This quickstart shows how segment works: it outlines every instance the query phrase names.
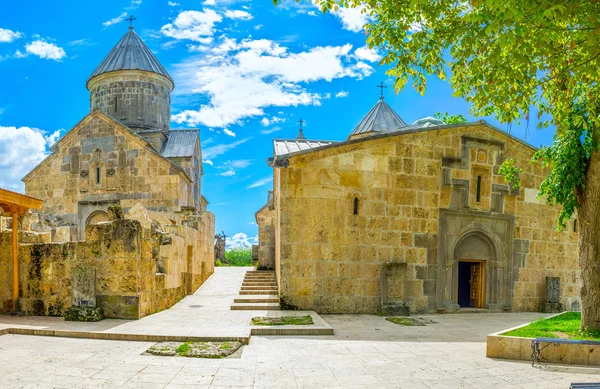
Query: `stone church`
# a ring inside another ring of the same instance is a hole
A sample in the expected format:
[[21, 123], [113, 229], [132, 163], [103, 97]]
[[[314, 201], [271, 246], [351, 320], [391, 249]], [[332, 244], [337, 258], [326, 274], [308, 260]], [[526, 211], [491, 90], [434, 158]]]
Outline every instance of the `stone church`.
[[[449, 125], [430, 116], [408, 125], [385, 101], [382, 97], [343, 141], [310, 140], [301, 132], [297, 139], [273, 139], [274, 155], [267, 161], [273, 169], [273, 189], [266, 204], [255, 214], [259, 230], [259, 266], [276, 268], [282, 305], [300, 309], [313, 309], [319, 313], [453, 312], [460, 310], [486, 309], [492, 311], [540, 311], [547, 302], [547, 279], [560, 286], [560, 304], [566, 309], [578, 309], [578, 270], [576, 220], [572, 220], [567, 231], [556, 232], [558, 210], [537, 198], [538, 189], [547, 172], [539, 165], [529, 162], [536, 148], [483, 121]], [[514, 158], [522, 170], [520, 188], [510, 188], [497, 170], [506, 158]]]
[[[207, 211], [208, 201], [201, 195], [202, 163], [199, 129], [170, 129], [170, 96], [175, 86], [172, 77], [131, 27], [88, 78], [86, 86], [90, 93], [90, 112], [51, 147], [51, 154], [23, 178], [27, 195], [43, 201], [41, 213], [26, 216], [21, 223], [18, 278], [18, 302], [12, 301], [13, 279], [0, 279], [0, 312], [17, 306], [27, 314], [60, 316], [73, 305], [97, 306], [103, 309], [106, 317], [137, 318], [168, 308], [186, 295], [194, 292], [214, 271], [214, 215]], [[0, 266], [13, 273], [9, 240], [0, 217]]]
[[107, 207], [117, 205], [127, 209], [139, 203], [149, 210], [160, 212], [173, 222], [179, 222], [190, 212], [206, 210], [206, 201], [201, 195], [202, 162], [198, 130], [170, 130], [170, 94], [174, 88], [174, 82], [169, 74], [131, 27], [90, 76], [86, 85], [90, 93], [90, 112], [54, 145], [49, 156], [23, 178], [27, 194], [44, 200], [44, 213], [58, 215], [66, 222], [76, 226], [77, 236], [81, 239], [86, 225], [108, 220]]

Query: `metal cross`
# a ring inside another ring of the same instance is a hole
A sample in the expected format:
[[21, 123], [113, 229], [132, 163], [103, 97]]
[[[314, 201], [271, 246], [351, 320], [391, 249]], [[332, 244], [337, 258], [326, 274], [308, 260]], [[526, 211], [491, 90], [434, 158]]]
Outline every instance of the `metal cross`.
[[383, 98], [383, 89], [388, 87], [386, 85], [385, 87], [382, 81], [379, 86], [378, 84], [377, 87], [380, 88], [380, 97]]
[[300, 123], [300, 130], [302, 130], [303, 123], [304, 123], [306, 122], [302, 119], [301, 119], [297, 122]]
[[131, 22], [130, 23], [130, 28], [134, 26], [132, 26], [134, 20], [136, 20], [138, 19], [132, 16], [134, 15], [130, 15], [129, 17], [124, 20]]

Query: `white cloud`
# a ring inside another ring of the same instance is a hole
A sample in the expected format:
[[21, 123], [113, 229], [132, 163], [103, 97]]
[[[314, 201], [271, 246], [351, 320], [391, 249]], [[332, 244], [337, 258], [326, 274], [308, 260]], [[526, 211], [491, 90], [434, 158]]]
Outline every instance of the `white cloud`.
[[225, 128], [224, 130], [223, 128], [223, 132], [227, 135], [232, 137], [236, 137], [236, 134], [232, 131], [228, 130], [230, 129]]
[[366, 7], [363, 5], [355, 8], [341, 7], [336, 11], [332, 11], [332, 14], [339, 18], [342, 23], [344, 29], [354, 32], [359, 32], [363, 30], [364, 25], [368, 23], [370, 18], [368, 12], [362, 12]]
[[364, 46], [359, 48], [355, 50], [354, 55], [356, 58], [370, 62], [374, 62], [379, 61], [382, 57], [377, 49], [371, 49], [366, 45]]
[[204, 2], [204, 6], [205, 5], [209, 6], [216, 5], [216, 0], [205, 0]]
[[233, 19], [246, 20], [250, 20], [254, 17], [251, 14], [245, 11], [239, 10], [226, 10], [224, 14], [226, 18]]
[[263, 26], [263, 24], [257, 24], [259, 25], [255, 25], [253, 28], [256, 30], [260, 30]]
[[181, 5], [180, 4], [176, 2], [172, 2], [170, 1], [169, 0], [168, 5], [172, 7], [177, 6]]
[[208, 165], [213, 166], [213, 162], [212, 161], [207, 159], [208, 160], [202, 160], [203, 163]]
[[209, 159], [214, 158], [223, 154], [230, 150], [231, 150], [244, 143], [252, 138], [246, 138], [227, 144], [220, 144], [206, 148], [202, 152], [204, 158]]
[[27, 54], [23, 53], [19, 50], [17, 49], [14, 55], [15, 58], [23, 58], [27, 57]]
[[118, 16], [112, 19], [102, 23], [105, 27], [108, 27], [121, 22], [126, 18], [127, 14], [125, 11]]
[[226, 202], [222, 202], [214, 204], [216, 206], [221, 206], [228, 205], [228, 203]]
[[22, 33], [17, 31], [13, 31], [9, 29], [6, 29], [0, 28], [0, 43], [9, 43], [15, 40], [23, 37]]
[[233, 168], [229, 168], [229, 169], [219, 174], [222, 176], [234, 176], [235, 174], [235, 170]]
[[229, 249], [240, 247], [250, 247], [254, 244], [258, 244], [258, 236], [250, 237], [244, 233], [240, 232], [226, 239], [226, 248]]
[[318, 15], [315, 11], [311, 11], [307, 12], [307, 15], [315, 17], [315, 16], [319, 16]]
[[59, 61], [67, 55], [63, 48], [57, 46], [56, 44], [47, 42], [42, 40], [36, 40], [26, 45], [25, 48], [27, 53], [32, 54], [44, 59], [50, 59], [54, 60]]
[[175, 66], [174, 74], [178, 88], [175, 93], [181, 95], [203, 94], [209, 98], [209, 102], [200, 106], [198, 110], [186, 110], [172, 116], [172, 120], [178, 123], [186, 123], [193, 126], [200, 124], [210, 127], [223, 127], [233, 124], [239, 124], [246, 118], [264, 115], [264, 108], [275, 106], [280, 107], [306, 105], [319, 105], [325, 96], [307, 89], [308, 83], [322, 80], [329, 81], [334, 79], [347, 77], [360, 79], [373, 73], [373, 68], [364, 62], [358, 62], [350, 54], [352, 45], [315, 47], [303, 52], [290, 53], [287, 48], [267, 39], [237, 41], [226, 38], [202, 55], [187, 60]]
[[349, 92], [345, 91], [339, 91], [341, 92], [337, 92], [335, 95], [336, 98], [343, 98], [348, 96], [349, 94]]
[[184, 11], [179, 14], [173, 23], [166, 24], [161, 28], [161, 32], [166, 36], [180, 40], [189, 40], [206, 44], [211, 42], [214, 31], [214, 25], [222, 20], [222, 16], [210, 9], [202, 11]]
[[261, 122], [260, 120], [261, 125], [266, 127], [270, 125], [270, 124], [274, 124], [287, 121], [286, 120], [286, 118], [279, 117], [275, 116], [272, 116], [270, 119], [266, 117], [262, 118]]
[[24, 189], [21, 180], [25, 175], [47, 156], [47, 151], [50, 144], [55, 142], [59, 135], [58, 131], [50, 134], [38, 129], [27, 127], [0, 127], [0, 132], [2, 135], [2, 142], [0, 142], [0, 187], [20, 191]]
[[281, 127], [274, 127], [270, 129], [261, 130], [261, 134], [270, 134], [281, 130]]
[[261, 179], [254, 182], [247, 187], [247, 189], [249, 189], [266, 185], [267, 184], [273, 180], [273, 177], [268, 177]]
[[142, 0], [131, 0], [130, 5], [124, 9], [130, 10], [134, 10], [138, 8], [142, 3]]

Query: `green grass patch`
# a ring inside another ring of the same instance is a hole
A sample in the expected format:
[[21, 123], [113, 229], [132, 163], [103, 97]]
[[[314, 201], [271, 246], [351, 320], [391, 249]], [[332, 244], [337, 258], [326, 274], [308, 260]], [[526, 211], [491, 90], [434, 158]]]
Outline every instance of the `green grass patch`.
[[245, 267], [252, 266], [252, 249], [249, 247], [236, 247], [225, 252], [225, 257], [229, 263], [228, 267], [229, 266], [236, 266]]
[[187, 353], [190, 348], [190, 347], [189, 343], [186, 342], [177, 347], [175, 351], [176, 351], [176, 353], [180, 355], [183, 354]]
[[426, 319], [415, 317], [402, 317], [396, 316], [394, 317], [387, 317], [386, 320], [391, 322], [395, 324], [407, 326], [426, 326], [427, 324], [434, 323], [433, 321]]
[[304, 316], [292, 316], [270, 317], [256, 317], [252, 318], [252, 324], [255, 325], [269, 326], [288, 325], [310, 325], [314, 324], [312, 317], [309, 315]]
[[555, 338], [562, 338], [582, 340], [600, 340], [600, 332], [585, 332], [580, 331], [581, 319], [581, 313], [577, 312], [566, 312], [566, 313], [547, 319], [540, 319], [533, 322], [526, 326], [501, 334], [505, 336], [525, 337], [532, 338], [540, 337]]

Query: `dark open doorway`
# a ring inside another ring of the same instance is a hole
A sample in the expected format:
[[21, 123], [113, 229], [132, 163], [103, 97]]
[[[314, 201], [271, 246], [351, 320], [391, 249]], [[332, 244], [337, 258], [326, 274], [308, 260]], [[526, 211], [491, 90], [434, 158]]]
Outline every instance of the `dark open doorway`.
[[462, 307], [468, 307], [481, 308], [483, 307], [484, 275], [484, 264], [480, 261], [459, 261], [458, 278], [458, 304]]

